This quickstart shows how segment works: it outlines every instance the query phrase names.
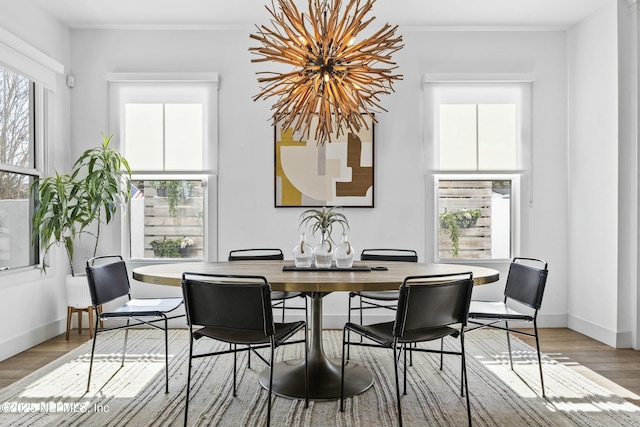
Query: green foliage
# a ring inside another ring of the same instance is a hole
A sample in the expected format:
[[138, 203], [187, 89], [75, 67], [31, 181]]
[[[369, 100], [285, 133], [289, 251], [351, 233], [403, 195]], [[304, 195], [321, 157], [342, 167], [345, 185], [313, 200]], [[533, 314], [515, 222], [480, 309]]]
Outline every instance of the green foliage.
[[[77, 197], [82, 193], [78, 182], [73, 181], [70, 175], [61, 175], [56, 171], [55, 176], [43, 178], [37, 181], [38, 201], [32, 220], [33, 231], [32, 235], [34, 245], [38, 244], [38, 236], [43, 245], [45, 255], [54, 244], [63, 244], [68, 258], [71, 274], [74, 275], [73, 260], [75, 239], [81, 231], [81, 224], [86, 222], [88, 215], [84, 206], [86, 202], [83, 197]], [[46, 271], [46, 264], [42, 267]]]
[[449, 231], [450, 237], [452, 244], [452, 255], [457, 258], [459, 254], [459, 228], [469, 228], [475, 226], [477, 220], [482, 214], [479, 209], [463, 209], [453, 212], [448, 212], [445, 208], [445, 212], [439, 215], [440, 223], [440, 227]]
[[324, 206], [321, 211], [316, 209], [310, 209], [303, 212], [300, 216], [300, 222], [299, 227], [306, 227], [310, 224], [310, 230], [315, 237], [316, 232], [320, 231], [323, 238], [327, 238], [331, 242], [335, 243], [331, 236], [334, 224], [339, 224], [342, 229], [342, 233], [346, 232], [349, 228], [348, 220], [345, 215], [334, 211], [337, 207], [332, 207], [328, 209]]
[[[74, 275], [73, 263], [74, 247], [74, 240], [83, 233], [93, 234], [95, 238], [93, 257], [96, 253], [100, 236], [100, 227], [102, 223], [109, 224], [114, 218], [118, 208], [129, 203], [131, 173], [127, 160], [109, 146], [111, 136], [102, 135], [102, 145], [85, 151], [74, 164], [70, 175], [60, 175], [57, 171], [55, 176], [38, 179], [30, 189], [36, 192], [37, 205], [32, 220], [32, 227], [35, 245], [39, 235], [46, 255], [53, 244], [64, 244], [72, 275]], [[89, 232], [86, 228], [95, 222], [98, 226], [95, 234]]]
[[93, 222], [97, 222], [97, 228], [93, 256], [96, 256], [100, 235], [100, 230], [104, 215], [104, 223], [109, 224], [114, 218], [119, 207], [127, 204], [131, 195], [131, 171], [127, 160], [118, 152], [109, 147], [112, 136], [106, 137], [103, 133], [101, 146], [87, 150], [77, 159], [73, 166], [72, 179], [76, 179], [84, 173], [84, 178], [80, 183], [88, 211], [88, 216], [82, 224], [82, 230]]
[[172, 219], [177, 217], [177, 207], [180, 201], [187, 198], [190, 194], [194, 187], [194, 183], [191, 181], [168, 180], [164, 181], [152, 181], [150, 185], [157, 190], [166, 190], [166, 196], [168, 197], [169, 207], [169, 215]]
[[167, 258], [177, 258], [181, 257], [180, 249], [181, 247], [181, 239], [167, 239], [166, 237], [162, 240], [155, 240], [149, 243], [154, 251], [154, 255], [158, 257]]

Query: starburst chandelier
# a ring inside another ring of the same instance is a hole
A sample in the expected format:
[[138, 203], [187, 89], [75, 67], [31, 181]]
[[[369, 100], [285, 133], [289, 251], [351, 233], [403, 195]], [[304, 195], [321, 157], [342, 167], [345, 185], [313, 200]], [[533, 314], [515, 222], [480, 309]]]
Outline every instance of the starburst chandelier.
[[273, 0], [271, 8], [265, 6], [271, 15], [273, 27], [257, 26], [258, 33], [249, 35], [253, 39], [258, 40], [263, 46], [248, 48], [251, 53], [258, 55], [252, 62], [263, 62], [272, 61], [295, 67], [291, 72], [259, 72], [258, 82], [264, 86], [254, 100], [276, 97], [272, 108], [274, 125], [280, 123], [284, 129], [291, 128], [307, 139], [315, 124], [315, 140], [320, 144], [331, 141], [331, 134], [341, 135], [346, 129], [357, 133], [362, 127], [368, 128], [366, 116], [376, 123], [373, 113], [386, 110], [380, 105], [379, 96], [393, 92], [392, 84], [396, 80], [402, 80], [402, 75], [392, 74], [397, 67], [391, 60], [391, 55], [403, 47], [401, 36], [396, 36], [397, 25], [392, 27], [387, 23], [379, 30], [360, 40], [358, 36], [376, 17], [366, 18], [376, 0], [349, 0], [343, 10], [342, 0], [308, 0], [308, 13], [300, 13], [292, 0], [277, 0], [278, 10]]

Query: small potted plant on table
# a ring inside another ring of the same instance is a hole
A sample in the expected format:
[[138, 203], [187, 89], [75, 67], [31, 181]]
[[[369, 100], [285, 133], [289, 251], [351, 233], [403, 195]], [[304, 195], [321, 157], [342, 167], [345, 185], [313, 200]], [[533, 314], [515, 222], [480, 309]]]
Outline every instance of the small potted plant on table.
[[321, 236], [321, 242], [314, 249], [314, 257], [317, 268], [328, 268], [331, 266], [333, 246], [335, 243], [332, 238], [333, 226], [338, 223], [341, 227], [343, 236], [349, 229], [349, 224], [345, 215], [341, 213], [335, 212], [336, 207], [327, 208], [322, 206], [322, 210], [310, 209], [303, 212], [300, 216], [301, 217], [299, 228], [309, 226], [313, 236], [320, 230]]

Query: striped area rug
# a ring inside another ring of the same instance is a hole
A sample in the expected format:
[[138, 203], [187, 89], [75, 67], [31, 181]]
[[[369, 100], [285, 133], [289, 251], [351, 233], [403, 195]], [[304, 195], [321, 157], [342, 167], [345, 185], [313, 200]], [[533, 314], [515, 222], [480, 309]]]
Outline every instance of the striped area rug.
[[[14, 384], [0, 391], [0, 426], [175, 426], [183, 423], [188, 350], [188, 334], [186, 330], [171, 330], [170, 335], [170, 394], [164, 394], [164, 346], [161, 331], [131, 330], [125, 366], [120, 368], [123, 331], [99, 335], [90, 393], [85, 393], [91, 343], [85, 344], [65, 356]], [[466, 339], [473, 426], [640, 426], [640, 409], [608, 390], [594, 383], [567, 366], [545, 357], [543, 361], [547, 399], [541, 397], [536, 356], [534, 349], [513, 338], [515, 372], [509, 368], [505, 334], [486, 330], [468, 334]], [[232, 356], [194, 360], [189, 418], [189, 424], [195, 426], [244, 426], [265, 425], [267, 392], [258, 385], [258, 376], [265, 367], [257, 358], [252, 357], [252, 369], [246, 369], [246, 355], [240, 355], [238, 369], [239, 386], [237, 396], [232, 398]], [[374, 386], [363, 394], [346, 400], [345, 412], [340, 412], [338, 401], [312, 402], [305, 410], [303, 402], [275, 397], [272, 418], [272, 426], [397, 426], [392, 356], [390, 351], [353, 347], [352, 358], [368, 367], [374, 373]], [[444, 369], [440, 372], [438, 355], [414, 354], [413, 367], [409, 368], [408, 394], [402, 397], [404, 426], [467, 426], [465, 399], [459, 396], [459, 357], [446, 355]], [[340, 358], [341, 331], [325, 331], [325, 350], [328, 356]], [[303, 357], [300, 344], [277, 349], [277, 360]], [[223, 344], [203, 339], [196, 344], [198, 352], [222, 348]], [[445, 344], [454, 349], [460, 342], [450, 339]]]

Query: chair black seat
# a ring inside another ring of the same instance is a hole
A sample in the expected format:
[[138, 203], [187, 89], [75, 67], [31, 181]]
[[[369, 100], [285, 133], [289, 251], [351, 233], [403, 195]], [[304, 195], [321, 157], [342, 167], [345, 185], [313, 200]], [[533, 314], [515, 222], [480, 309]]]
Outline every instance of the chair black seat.
[[[352, 323], [348, 325], [348, 328], [359, 334], [376, 342], [382, 346], [391, 348], [394, 341], [393, 330], [395, 322], [392, 321], [369, 325], [361, 325]], [[434, 340], [450, 336], [457, 337], [460, 332], [456, 329], [446, 326], [444, 327], [425, 328], [418, 330], [406, 331], [404, 335], [398, 338], [398, 343], [416, 343]]]
[[[224, 342], [244, 345], [269, 344], [271, 338], [260, 331], [253, 331], [241, 329], [236, 329], [213, 327], [205, 327], [193, 332], [194, 339], [205, 337]], [[273, 336], [277, 344], [283, 343], [301, 329], [305, 327], [305, 321], [298, 321], [289, 323], [274, 323], [275, 328]]]
[[533, 321], [533, 315], [521, 313], [509, 307], [503, 301], [472, 301], [470, 307], [469, 319], [479, 318], [494, 319], [517, 320], [530, 322]]

